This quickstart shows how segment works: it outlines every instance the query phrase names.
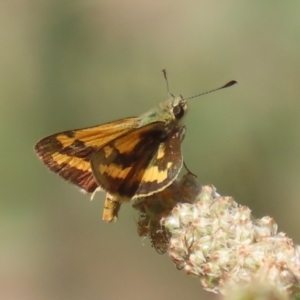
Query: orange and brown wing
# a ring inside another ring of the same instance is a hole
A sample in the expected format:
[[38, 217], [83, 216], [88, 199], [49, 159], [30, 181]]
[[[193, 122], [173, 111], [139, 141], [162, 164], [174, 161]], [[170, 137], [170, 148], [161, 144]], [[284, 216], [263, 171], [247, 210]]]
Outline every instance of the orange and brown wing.
[[143, 175], [141, 184], [139, 186], [134, 198], [148, 196], [155, 193], [163, 190], [173, 182], [177, 177], [182, 167], [183, 163], [183, 158], [181, 148], [181, 144], [185, 129], [183, 128], [176, 128], [168, 134], [166, 138], [159, 146], [156, 152], [146, 170]]
[[102, 147], [91, 159], [91, 168], [98, 185], [111, 194], [117, 197], [118, 201], [129, 201], [132, 197], [146, 196], [152, 194], [165, 188], [177, 177], [182, 165], [181, 143], [180, 130], [175, 128], [172, 132], [166, 132], [165, 126], [165, 122], [153, 122], [124, 134], [111, 141]]
[[102, 147], [106, 144], [134, 128], [138, 125], [138, 118], [128, 118], [93, 127], [68, 131], [63, 132], [49, 136], [39, 141], [35, 146], [35, 150], [40, 159], [45, 163], [49, 169], [56, 173], [66, 180], [74, 184], [88, 193], [92, 193], [97, 189], [98, 185], [95, 180], [91, 170], [90, 161], [93, 155]]

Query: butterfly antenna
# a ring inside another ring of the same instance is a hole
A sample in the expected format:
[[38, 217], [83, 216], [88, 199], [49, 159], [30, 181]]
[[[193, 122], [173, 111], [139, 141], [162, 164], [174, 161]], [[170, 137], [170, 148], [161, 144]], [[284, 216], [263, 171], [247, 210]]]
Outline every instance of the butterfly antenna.
[[183, 100], [188, 100], [194, 98], [207, 94], [217, 91], [222, 89], [227, 88], [235, 84], [236, 84], [238, 83], [234, 80], [230, 81], [221, 87], [202, 93], [198, 94], [197, 95], [186, 98]]
[[169, 84], [166, 71], [164, 68], [162, 71], [165, 79], [167, 88], [167, 92], [168, 96], [170, 96], [175, 97], [170, 93], [169, 88]]

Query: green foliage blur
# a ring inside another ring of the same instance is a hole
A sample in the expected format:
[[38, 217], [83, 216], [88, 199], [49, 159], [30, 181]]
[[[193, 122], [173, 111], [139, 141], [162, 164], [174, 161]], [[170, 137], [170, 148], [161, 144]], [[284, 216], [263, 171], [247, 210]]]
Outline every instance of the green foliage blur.
[[255, 0], [251, 1], [97, 1], [93, 0], [27, 1], [14, 0], [0, 2], [0, 60], [1, 198], [0, 225], [1, 240], [0, 255], [0, 299], [10, 300], [15, 299], [144, 299], [213, 299], [213, 295], [202, 291], [198, 280], [176, 270], [166, 254], [159, 256], [147, 241], [137, 237], [137, 217], [130, 204], [122, 206], [119, 222], [108, 225], [101, 220], [104, 194], [98, 193], [91, 203], [89, 197], [48, 171], [33, 153], [33, 145], [41, 138], [59, 131], [95, 125], [122, 118], [139, 115], [167, 98], [166, 86], [161, 70], [167, 68], [171, 93], [188, 97], [220, 86], [233, 79], [239, 81], [237, 86], [189, 101], [189, 114], [186, 120], [187, 134], [183, 144], [185, 162], [203, 184], [213, 183], [220, 194], [233, 196], [237, 202], [249, 206], [257, 217], [269, 215], [275, 218], [281, 230], [299, 243], [300, 176], [300, 3], [296, 1]]

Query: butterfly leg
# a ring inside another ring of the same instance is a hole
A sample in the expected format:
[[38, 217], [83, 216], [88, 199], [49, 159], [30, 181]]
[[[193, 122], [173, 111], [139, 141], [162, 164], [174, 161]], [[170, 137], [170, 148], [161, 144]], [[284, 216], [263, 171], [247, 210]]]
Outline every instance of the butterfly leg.
[[[181, 144], [183, 142], [185, 135], [186, 131], [186, 127], [184, 126], [183, 125], [182, 130], [180, 136], [181, 140]], [[184, 160], [183, 162], [184, 167], [187, 171], [187, 172], [194, 176], [196, 178], [198, 177], [193, 173], [190, 171], [185, 162]]]
[[196, 178], [197, 178], [197, 175], [196, 175], [190, 171], [185, 162], [184, 160], [183, 162], [184, 168], [186, 169], [188, 173], [192, 175]]
[[113, 222], [117, 221], [119, 211], [121, 206], [121, 202], [119, 202], [117, 198], [112, 195], [108, 193], [107, 192], [104, 204], [103, 214], [102, 219], [105, 221], [109, 222]]

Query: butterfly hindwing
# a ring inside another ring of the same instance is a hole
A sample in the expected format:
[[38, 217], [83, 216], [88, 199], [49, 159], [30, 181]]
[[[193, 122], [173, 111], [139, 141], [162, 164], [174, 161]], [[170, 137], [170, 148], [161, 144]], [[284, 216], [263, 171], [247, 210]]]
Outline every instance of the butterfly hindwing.
[[95, 191], [98, 187], [91, 170], [90, 161], [92, 157], [101, 147], [117, 137], [136, 127], [138, 123], [139, 118], [128, 118], [93, 127], [62, 132], [45, 138], [38, 142], [35, 146], [35, 151], [43, 162], [47, 165], [49, 169], [53, 171], [68, 181], [74, 184], [85, 191], [91, 193]]
[[160, 191], [164, 189], [172, 183], [177, 177], [181, 169], [183, 164], [183, 160], [181, 148], [181, 144], [183, 136], [184, 129], [174, 129], [166, 138], [166, 140], [161, 143], [157, 151], [153, 157], [148, 167], [143, 175], [142, 181], [136, 193], [136, 197], [148, 196], [156, 192]]
[[177, 176], [182, 165], [181, 145], [181, 140], [179, 131], [174, 130], [170, 133], [166, 132], [165, 126], [165, 122], [153, 122], [131, 131], [111, 141], [102, 147], [91, 159], [91, 167], [95, 178], [100, 187], [112, 194], [118, 197], [120, 201], [128, 201], [134, 197], [149, 195], [162, 189], [169, 185]]

